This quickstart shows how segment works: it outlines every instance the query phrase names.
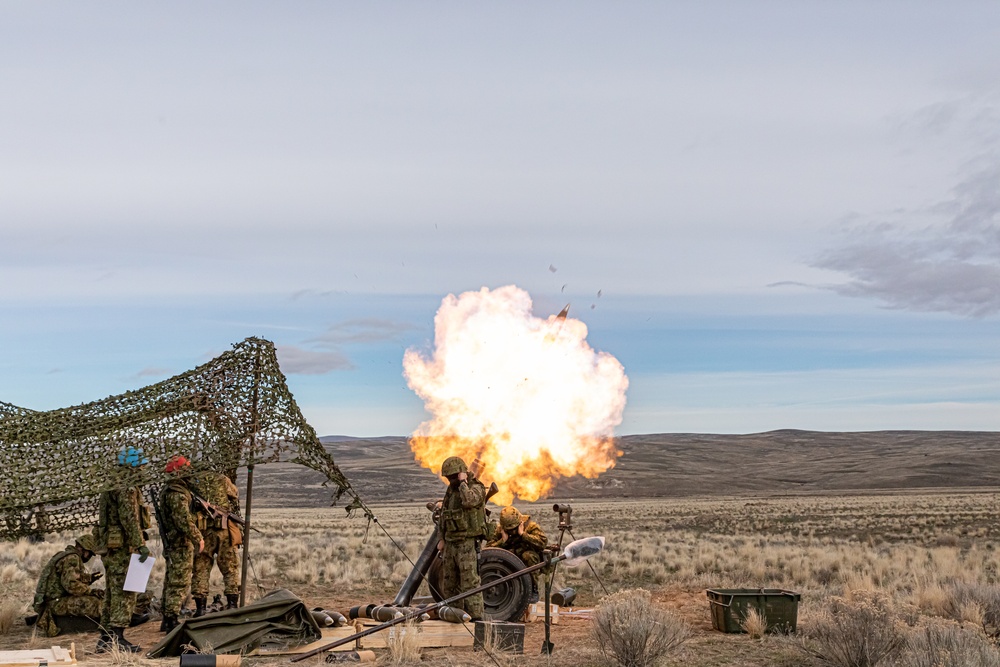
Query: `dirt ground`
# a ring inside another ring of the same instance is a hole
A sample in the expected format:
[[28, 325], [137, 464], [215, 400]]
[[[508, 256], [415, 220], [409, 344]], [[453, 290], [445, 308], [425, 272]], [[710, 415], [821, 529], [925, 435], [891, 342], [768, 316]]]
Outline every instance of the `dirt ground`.
[[[753, 640], [745, 635], [729, 635], [713, 630], [705, 591], [674, 589], [657, 590], [653, 598], [657, 606], [677, 613], [688, 623], [693, 634], [680, 654], [667, 661], [665, 665], [720, 666], [747, 667], [754, 665], [788, 666], [802, 664], [798, 655], [779, 638]], [[433, 648], [423, 649], [420, 664], [430, 667], [465, 665], [490, 665], [534, 667], [598, 666], [607, 664], [591, 635], [591, 623], [587, 618], [566, 616], [550, 627], [550, 639], [554, 646], [552, 655], [541, 655], [545, 632], [544, 622], [526, 623], [523, 655], [497, 654], [492, 657], [468, 647]], [[30, 628], [20, 625], [0, 638], [0, 649], [9, 650], [56, 645], [66, 647], [75, 642], [78, 661], [82, 664], [109, 665], [115, 662], [107, 656], [95, 654], [96, 634], [69, 634], [50, 639], [39, 637], [32, 640]], [[350, 599], [315, 591], [303, 599], [310, 608], [316, 606], [346, 611], [353, 606], [374, 601]], [[127, 629], [126, 637], [148, 650], [165, 636], [158, 631], [158, 621], [151, 621], [141, 626]], [[244, 664], [267, 666], [288, 663], [288, 657], [247, 657]], [[175, 664], [176, 658], [156, 660], [141, 658], [134, 662], [143, 665]], [[300, 662], [305, 667], [316, 667], [325, 664], [323, 654]], [[377, 649], [378, 664], [391, 664], [387, 649]]]

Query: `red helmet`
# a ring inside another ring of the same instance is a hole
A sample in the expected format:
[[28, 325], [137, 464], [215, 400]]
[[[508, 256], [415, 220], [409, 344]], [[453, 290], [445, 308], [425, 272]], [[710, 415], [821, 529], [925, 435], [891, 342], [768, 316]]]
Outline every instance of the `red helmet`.
[[170, 458], [165, 467], [165, 471], [167, 474], [176, 472], [191, 465], [190, 461], [182, 455], [177, 455]]

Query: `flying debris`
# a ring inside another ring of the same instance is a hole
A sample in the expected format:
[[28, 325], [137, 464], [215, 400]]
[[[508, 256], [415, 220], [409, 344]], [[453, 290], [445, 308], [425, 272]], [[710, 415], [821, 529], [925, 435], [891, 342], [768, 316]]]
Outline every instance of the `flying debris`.
[[557, 319], [560, 319], [565, 320], [568, 314], [568, 312], [570, 308], [570, 304], [567, 304], [560, 312], [557, 316]]
[[550, 272], [554, 273], [558, 270], [557, 269], [554, 265], [550, 264], [549, 269]]

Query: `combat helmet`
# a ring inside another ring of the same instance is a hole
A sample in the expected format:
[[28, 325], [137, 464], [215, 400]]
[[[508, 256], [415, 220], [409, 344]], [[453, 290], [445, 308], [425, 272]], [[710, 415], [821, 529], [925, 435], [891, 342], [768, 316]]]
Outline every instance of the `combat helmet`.
[[468, 468], [463, 459], [457, 456], [453, 456], [448, 458], [443, 462], [441, 470], [441, 475], [447, 477], [464, 472], [468, 473]]
[[92, 533], [85, 533], [76, 538], [76, 544], [83, 549], [92, 553], [97, 553], [98, 549], [97, 542]]
[[507, 506], [502, 509], [500, 515], [500, 525], [503, 530], [509, 531], [514, 529], [523, 522], [525, 522], [531, 517], [528, 515], [524, 515], [519, 512], [515, 506]]

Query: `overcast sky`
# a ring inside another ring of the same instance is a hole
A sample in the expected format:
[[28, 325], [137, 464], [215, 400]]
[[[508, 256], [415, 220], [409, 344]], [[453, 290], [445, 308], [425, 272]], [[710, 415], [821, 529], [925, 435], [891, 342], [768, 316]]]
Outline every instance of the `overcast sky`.
[[514, 284], [529, 291], [542, 318], [564, 307], [590, 327], [590, 345], [618, 357], [631, 381], [622, 432], [752, 432], [773, 429], [1000, 429], [1000, 4], [993, 2], [411, 3], [60, 3], [0, 2], [0, 400], [35, 409], [54, 409], [137, 388], [194, 367], [249, 335], [273, 339], [296, 399], [320, 434], [407, 435], [427, 416], [401, 375], [404, 350], [430, 346], [434, 312], [448, 293]]

